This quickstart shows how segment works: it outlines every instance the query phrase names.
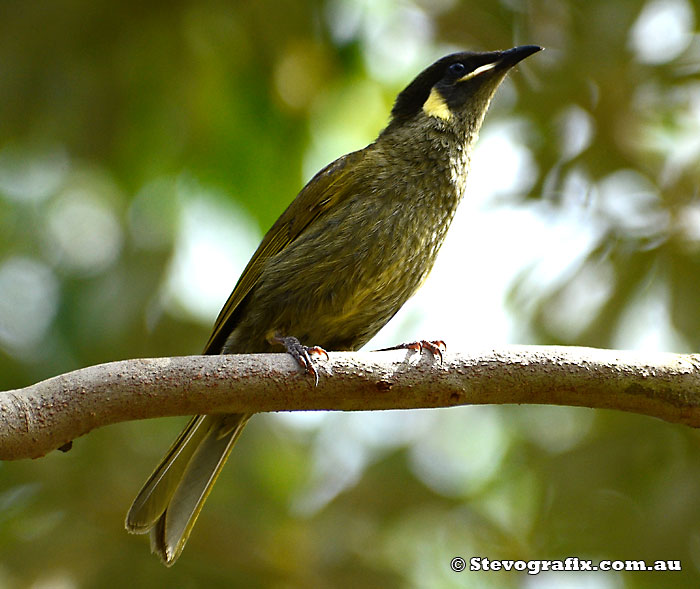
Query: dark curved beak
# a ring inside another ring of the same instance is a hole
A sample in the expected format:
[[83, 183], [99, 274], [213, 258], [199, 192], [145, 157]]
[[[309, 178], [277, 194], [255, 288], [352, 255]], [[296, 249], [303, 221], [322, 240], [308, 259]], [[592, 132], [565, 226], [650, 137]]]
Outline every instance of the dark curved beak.
[[520, 46], [501, 52], [501, 58], [498, 64], [498, 67], [503, 67], [508, 68], [512, 67], [524, 59], [537, 52], [543, 50], [543, 47], [535, 45], [527, 45], [523, 46]]

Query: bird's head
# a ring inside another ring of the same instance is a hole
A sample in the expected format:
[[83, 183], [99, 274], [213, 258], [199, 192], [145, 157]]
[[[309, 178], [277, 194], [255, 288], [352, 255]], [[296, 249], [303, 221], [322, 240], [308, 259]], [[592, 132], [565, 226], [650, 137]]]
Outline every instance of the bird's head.
[[418, 119], [426, 119], [440, 128], [462, 127], [465, 125], [477, 127], [471, 130], [477, 131], [494, 93], [508, 71], [520, 61], [541, 50], [540, 46], [528, 45], [502, 51], [476, 53], [472, 52], [461, 52], [448, 55], [435, 62], [418, 75], [398, 96], [392, 110], [392, 118], [387, 130], [409, 123]]

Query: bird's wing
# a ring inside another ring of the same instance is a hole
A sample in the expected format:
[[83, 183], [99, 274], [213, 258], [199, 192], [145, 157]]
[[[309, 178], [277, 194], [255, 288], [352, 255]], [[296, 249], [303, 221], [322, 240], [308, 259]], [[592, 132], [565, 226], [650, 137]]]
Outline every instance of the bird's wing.
[[236, 321], [235, 311], [259, 279], [266, 261], [281, 251], [294, 240], [315, 220], [354, 192], [357, 164], [371, 147], [350, 153], [334, 161], [315, 175], [278, 219], [265, 236], [243, 272], [216, 320], [212, 333], [204, 349], [204, 354], [215, 354], [220, 353], [226, 339], [233, 329]]

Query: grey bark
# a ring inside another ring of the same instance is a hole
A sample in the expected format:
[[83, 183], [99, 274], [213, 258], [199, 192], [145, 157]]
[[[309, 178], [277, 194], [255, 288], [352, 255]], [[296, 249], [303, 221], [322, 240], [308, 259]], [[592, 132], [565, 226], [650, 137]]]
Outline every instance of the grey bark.
[[331, 353], [329, 360], [318, 359], [320, 378], [318, 386], [285, 354], [198, 356], [129, 360], [98, 365], [63, 374], [22, 389], [0, 392], [0, 460], [40, 457], [99, 426], [130, 420], [167, 416], [225, 412], [249, 413], [296, 410], [373, 410], [426, 408], [476, 404], [551, 404], [613, 409], [640, 413], [695, 427], [700, 426], [700, 355], [638, 352], [569, 347], [514, 346], [500, 349], [468, 353], [445, 353], [442, 364], [428, 352], [398, 351], [346, 353]]

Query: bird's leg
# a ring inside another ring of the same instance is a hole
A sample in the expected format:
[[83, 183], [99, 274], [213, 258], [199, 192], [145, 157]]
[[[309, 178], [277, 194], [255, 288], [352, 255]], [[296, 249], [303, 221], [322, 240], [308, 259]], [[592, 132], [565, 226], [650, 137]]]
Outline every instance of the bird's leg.
[[319, 378], [318, 373], [313, 363], [312, 356], [323, 356], [328, 360], [328, 353], [322, 348], [318, 346], [309, 347], [302, 344], [296, 337], [290, 336], [282, 336], [276, 334], [271, 338], [275, 342], [281, 344], [286, 348], [287, 353], [291, 355], [299, 365], [308, 373], [314, 376], [315, 381], [315, 385], [318, 385]]
[[420, 354], [424, 348], [429, 351], [435, 356], [439, 358], [440, 364], [442, 364], [443, 358], [442, 354], [446, 349], [446, 345], [444, 341], [440, 340], [428, 341], [430, 340], [420, 340], [408, 343], [405, 343], [374, 351], [386, 351], [404, 349], [417, 350]]

